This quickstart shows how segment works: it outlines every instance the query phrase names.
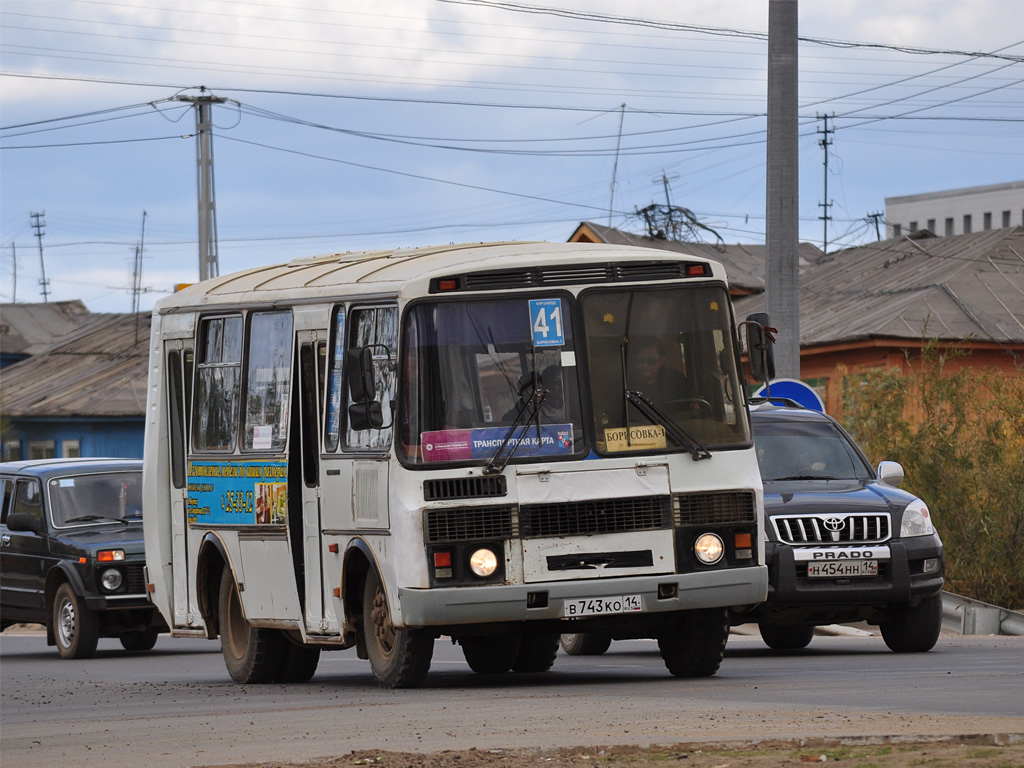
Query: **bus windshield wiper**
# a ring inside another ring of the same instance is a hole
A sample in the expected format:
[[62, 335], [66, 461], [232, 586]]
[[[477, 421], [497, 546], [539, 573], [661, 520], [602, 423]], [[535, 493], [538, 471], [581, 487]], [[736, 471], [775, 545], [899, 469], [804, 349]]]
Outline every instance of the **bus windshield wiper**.
[[[488, 461], [483, 470], [483, 474], [494, 474], [502, 472], [507, 465], [525, 435], [527, 430], [523, 434], [513, 445], [504, 459], [500, 458], [507, 445], [519, 427], [534, 418], [537, 414], [547, 394], [547, 390], [540, 390], [539, 392], [535, 389], [527, 403], [517, 415], [495, 452]], [[540, 429], [538, 422], [538, 434]]]
[[624, 394], [626, 399], [631, 403], [647, 418], [657, 422], [664, 426], [668, 434], [678, 443], [686, 447], [695, 461], [713, 457], [708, 449], [699, 442], [641, 392], [627, 389]]

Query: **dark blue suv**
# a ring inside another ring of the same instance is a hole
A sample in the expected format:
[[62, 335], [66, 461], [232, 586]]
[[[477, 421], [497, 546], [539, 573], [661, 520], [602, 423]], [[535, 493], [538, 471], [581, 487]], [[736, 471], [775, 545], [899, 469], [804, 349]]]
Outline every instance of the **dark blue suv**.
[[124, 649], [141, 651], [153, 648], [159, 633], [168, 627], [146, 595], [141, 499], [142, 461], [133, 460], [97, 459], [53, 459], [0, 464], [0, 630], [20, 621], [46, 625], [48, 645], [55, 645], [63, 658], [87, 658], [94, 655], [99, 637], [118, 637]]

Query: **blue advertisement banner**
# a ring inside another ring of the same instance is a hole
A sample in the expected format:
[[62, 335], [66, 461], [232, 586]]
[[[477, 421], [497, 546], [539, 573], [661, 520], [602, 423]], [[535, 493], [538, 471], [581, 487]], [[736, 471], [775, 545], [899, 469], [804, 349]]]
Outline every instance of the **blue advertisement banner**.
[[188, 491], [187, 512], [189, 522], [201, 525], [249, 525], [285, 523], [287, 512], [287, 461], [241, 461], [237, 460], [219, 461], [197, 460], [188, 463]]
[[[442, 430], [421, 433], [421, 441], [424, 462], [448, 461], [460, 461], [492, 457], [510, 431], [508, 427]], [[541, 425], [539, 440], [535, 425], [518, 426], [508, 441], [505, 450], [510, 451], [515, 447], [515, 456], [520, 458], [531, 456], [562, 456], [571, 455], [573, 451], [573, 424], [556, 425]]]

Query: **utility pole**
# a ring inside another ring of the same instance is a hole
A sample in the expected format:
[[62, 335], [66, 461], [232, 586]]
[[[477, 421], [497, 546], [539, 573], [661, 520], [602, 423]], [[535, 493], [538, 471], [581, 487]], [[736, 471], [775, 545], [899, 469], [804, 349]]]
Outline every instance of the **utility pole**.
[[882, 211], [868, 214], [868, 218], [873, 219], [876, 233], [876, 240], [881, 241], [879, 222], [879, 220], [883, 215]]
[[42, 239], [44, 234], [45, 220], [41, 217], [45, 217], [45, 211], [38, 213], [31, 213], [32, 222], [32, 226], [36, 231], [35, 235], [37, 238], [40, 258], [41, 272], [41, 278], [39, 282], [42, 288], [41, 292], [45, 303], [48, 303], [48, 288], [49, 282], [46, 278], [45, 271], [45, 265]]
[[17, 288], [17, 265], [16, 244], [12, 241], [12, 255], [13, 273], [12, 296], [12, 304], [17, 302], [16, 294]]
[[654, 179], [653, 183], [657, 184], [660, 183], [663, 185], [665, 196], [666, 206], [671, 209], [670, 192], [670, 182], [679, 178], [678, 174], [667, 175], [663, 169], [661, 176]]
[[145, 224], [147, 213], [144, 209], [142, 215], [142, 222], [140, 242], [135, 249], [133, 276], [132, 303], [132, 314], [138, 314], [140, 307], [142, 261], [144, 249]]
[[799, 242], [798, 49], [798, 0], [768, 0], [768, 59], [766, 191], [766, 282], [767, 306], [772, 325], [779, 329], [776, 351], [776, 369], [778, 376], [797, 379], [800, 375], [799, 278], [798, 246]]
[[614, 197], [617, 174], [617, 167], [619, 155], [626, 103], [623, 103], [620, 108], [620, 121], [614, 160], [613, 167], [613, 173], [610, 188], [610, 199], [608, 217], [608, 226], [611, 227], [614, 204]]
[[[828, 126], [829, 114], [821, 115], [824, 125], [823, 129], [816, 132], [824, 137], [817, 142], [824, 150], [824, 202], [818, 205], [824, 209], [823, 215], [819, 217], [823, 222], [823, 254], [827, 255], [828, 233], [828, 225], [832, 218], [829, 214], [829, 209], [833, 203], [828, 197], [828, 169], [829, 147], [833, 142], [829, 139], [829, 135], [835, 132], [834, 123], [831, 131]], [[832, 116], [834, 118], [834, 112]]]
[[205, 280], [219, 275], [219, 264], [218, 260], [214, 182], [212, 121], [212, 105], [224, 103], [227, 99], [206, 94], [206, 87], [202, 86], [200, 96], [177, 96], [176, 100], [193, 104], [196, 115], [198, 208], [199, 220], [199, 279]]

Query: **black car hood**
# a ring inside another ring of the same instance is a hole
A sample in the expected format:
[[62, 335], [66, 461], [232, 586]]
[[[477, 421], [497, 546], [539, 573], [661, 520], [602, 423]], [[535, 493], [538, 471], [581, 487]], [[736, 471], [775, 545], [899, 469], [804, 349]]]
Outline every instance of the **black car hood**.
[[129, 524], [91, 525], [74, 528], [62, 529], [50, 536], [51, 550], [58, 555], [62, 549], [65, 553], [92, 552], [105, 549], [123, 549], [126, 554], [142, 553], [144, 549], [142, 524], [138, 522]]
[[768, 516], [779, 514], [812, 514], [824, 512], [861, 513], [901, 513], [916, 497], [905, 491], [882, 484], [875, 480], [864, 481], [852, 480], [801, 480], [797, 481], [770, 481], [764, 483], [765, 510]]

